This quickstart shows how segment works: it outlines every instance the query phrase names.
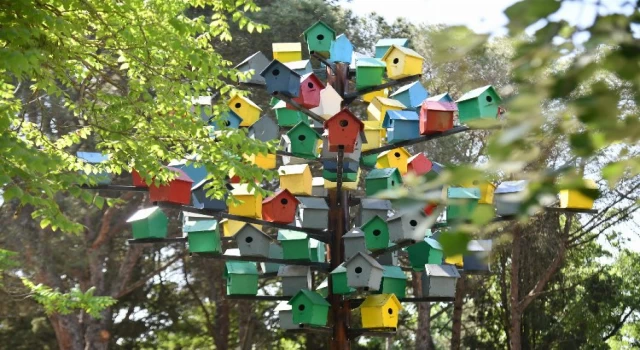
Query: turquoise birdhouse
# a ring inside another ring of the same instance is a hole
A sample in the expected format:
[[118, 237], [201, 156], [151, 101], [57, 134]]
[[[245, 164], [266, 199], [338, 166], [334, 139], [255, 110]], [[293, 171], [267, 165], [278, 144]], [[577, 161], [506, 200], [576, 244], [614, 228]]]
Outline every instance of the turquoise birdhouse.
[[336, 34], [334, 30], [325, 23], [321, 21], [318, 21], [303, 32], [303, 35], [308, 47], [309, 53], [313, 52], [325, 55], [329, 52], [331, 47], [332, 41], [336, 39]]
[[412, 268], [416, 271], [423, 271], [426, 264], [442, 264], [443, 258], [444, 256], [442, 248], [438, 241], [432, 238], [427, 237], [423, 241], [410, 246], [406, 248]]
[[392, 45], [395, 45], [401, 47], [407, 47], [410, 39], [404, 38], [383, 38], [378, 41], [375, 45], [375, 58], [382, 58]]
[[388, 110], [385, 115], [383, 122], [383, 127], [387, 128], [387, 143], [394, 143], [406, 140], [409, 140], [420, 137], [419, 128], [419, 115], [416, 111], [408, 110], [401, 111], [395, 110]]
[[466, 93], [457, 100], [460, 122], [463, 123], [478, 119], [496, 119], [498, 116], [500, 104], [502, 100], [495, 90], [491, 85], [488, 85], [483, 87], [475, 89]]
[[429, 96], [429, 94], [419, 81], [417, 81], [410, 84], [403, 86], [393, 93], [389, 97], [398, 101], [409, 108], [416, 109], [420, 108], [422, 104]]
[[330, 56], [329, 60], [332, 62], [339, 62], [350, 63], [352, 59], [353, 51], [353, 46], [349, 39], [343, 34], [340, 34], [331, 44], [330, 52]]

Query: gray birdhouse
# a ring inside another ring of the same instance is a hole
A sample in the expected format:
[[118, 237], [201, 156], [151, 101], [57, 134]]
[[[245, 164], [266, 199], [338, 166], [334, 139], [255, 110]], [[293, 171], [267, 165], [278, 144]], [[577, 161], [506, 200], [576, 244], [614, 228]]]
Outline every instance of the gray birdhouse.
[[[268, 257], [271, 259], [283, 259], [283, 249], [281, 245], [275, 242], [271, 242], [269, 245], [269, 250]], [[268, 263], [261, 263], [261, 269], [263, 274], [276, 274], [282, 265], [277, 263], [270, 262]]]
[[454, 265], [444, 265], [426, 264], [424, 273], [422, 275], [422, 286], [423, 296], [428, 297], [449, 297], [453, 298], [455, 295], [455, 289], [457, 280], [460, 276], [457, 269]]
[[[375, 258], [381, 265], [390, 266], [398, 266], [398, 251], [396, 250], [397, 251], [386, 252], [380, 255]], [[389, 246], [389, 247], [393, 245], [390, 241]]]
[[423, 241], [428, 230], [425, 228], [420, 229], [420, 224], [426, 217], [422, 210], [414, 213], [399, 213], [388, 219], [387, 222], [389, 228], [390, 238], [391, 241], [396, 243], [407, 240], [411, 240], [415, 242]]
[[343, 236], [344, 244], [344, 259], [348, 260], [359, 252], [361, 252], [364, 254], [368, 254], [368, 250], [366, 248], [364, 232], [359, 228], [355, 227]]
[[239, 229], [235, 236], [236, 242], [242, 256], [256, 256], [269, 257], [269, 248], [271, 241], [270, 237], [251, 224], [246, 224]]
[[[283, 165], [307, 164], [310, 163], [308, 159], [290, 156], [283, 156], [281, 157]], [[281, 149], [285, 152], [292, 153], [292, 143], [288, 135], [284, 134], [281, 137], [279, 145]]]
[[300, 202], [297, 216], [299, 220], [300, 227], [307, 228], [314, 228], [323, 229], [327, 227], [328, 223], [328, 216], [329, 208], [324, 198], [302, 197], [297, 197]]
[[297, 73], [301, 76], [311, 73], [313, 73], [313, 69], [310, 60], [299, 60], [301, 61], [297, 61], [285, 62], [284, 65], [286, 66], [290, 69]]
[[324, 186], [324, 178], [322, 177], [314, 177], [312, 180], [312, 194], [313, 196], [322, 197], [326, 197], [327, 195], [327, 190]]
[[260, 141], [267, 142], [279, 138], [279, 127], [273, 119], [268, 116], [264, 115], [258, 119], [255, 123], [250, 126], [248, 132], [249, 137]]
[[247, 79], [239, 79], [240, 82], [247, 83], [255, 84], [264, 85], [266, 84], [265, 79], [260, 74], [269, 64], [270, 62], [264, 54], [260, 50], [244, 60], [234, 68], [244, 73], [252, 71], [252, 77]]
[[494, 202], [496, 209], [496, 214], [499, 216], [506, 216], [517, 215], [524, 199], [523, 196], [527, 188], [527, 181], [523, 180], [517, 181], [506, 181], [501, 183], [494, 191]]
[[292, 306], [286, 301], [284, 301], [279, 303], [275, 310], [278, 314], [279, 324], [280, 328], [286, 330], [294, 329], [298, 329], [300, 325], [293, 323], [293, 319]]
[[306, 289], [310, 290], [311, 288], [312, 279], [310, 267], [306, 266], [290, 265], [280, 266], [277, 276], [281, 278], [282, 287], [284, 296], [292, 296], [298, 293], [302, 289]]
[[[362, 145], [363, 143], [361, 133], [357, 137], [353, 152], [348, 153], [344, 152], [344, 161], [351, 161], [359, 163], [362, 150]], [[322, 147], [321, 158], [325, 159], [329, 159], [336, 160], [339, 152], [333, 152], [329, 151], [328, 135], [326, 131], [322, 136]]]
[[350, 259], [344, 263], [347, 270], [347, 278], [348, 286], [354, 288], [363, 288], [366, 290], [376, 291], [380, 288], [383, 272], [383, 267], [373, 258], [367, 254], [363, 254], [362, 252], [359, 252]]
[[374, 217], [378, 216], [384, 219], [388, 218], [389, 214], [392, 209], [391, 201], [382, 199], [370, 198], [362, 198], [360, 204], [358, 219], [358, 225], [361, 225], [367, 222]]
[[484, 273], [490, 271], [489, 259], [492, 248], [492, 240], [471, 240], [467, 246], [467, 252], [463, 257], [463, 268], [465, 272], [476, 273]]

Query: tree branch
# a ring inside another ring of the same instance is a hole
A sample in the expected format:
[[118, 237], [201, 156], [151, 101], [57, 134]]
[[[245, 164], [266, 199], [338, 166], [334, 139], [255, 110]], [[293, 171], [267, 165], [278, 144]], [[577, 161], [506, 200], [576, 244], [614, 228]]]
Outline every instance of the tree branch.
[[117, 299], [122, 297], [134, 291], [138, 288], [144, 285], [145, 283], [156, 275], [165, 270], [177, 261], [181, 259], [189, 253], [186, 252], [182, 252], [177, 254], [166, 263], [145, 276], [143, 278], [132, 284], [127, 288], [121, 291], [113, 297]]
[[625, 324], [627, 319], [637, 310], [634, 309], [630, 309], [628, 313], [626, 314], [606, 336], [602, 338], [602, 341], [605, 342], [610, 338], [614, 336]]

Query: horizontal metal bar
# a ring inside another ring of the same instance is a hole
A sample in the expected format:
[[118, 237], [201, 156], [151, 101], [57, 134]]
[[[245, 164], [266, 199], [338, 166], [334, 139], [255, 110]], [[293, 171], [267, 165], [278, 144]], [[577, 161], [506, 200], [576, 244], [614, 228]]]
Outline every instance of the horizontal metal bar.
[[259, 256], [241, 256], [218, 254], [194, 253], [191, 255], [203, 258], [224, 260], [233, 261], [263, 262], [270, 263], [276, 263], [278, 264], [289, 265], [308, 266], [314, 268], [315, 270], [328, 271], [330, 266], [328, 263], [320, 262], [315, 262], [302, 260], [282, 259], [270, 258]]
[[172, 238], [156, 238], [134, 239], [128, 239], [127, 242], [129, 245], [136, 244], [156, 244], [160, 243], [164, 244], [179, 243], [186, 243], [187, 241], [187, 237], [176, 237]]
[[362, 151], [361, 156], [365, 156], [380, 153], [385, 151], [394, 149], [400, 147], [407, 146], [428, 141], [444, 137], [471, 130], [471, 128], [467, 126], [462, 125], [446, 131], [432, 134], [409, 140], [406, 140], [372, 149], [366, 151]]
[[288, 104], [292, 106], [299, 111], [305, 114], [314, 120], [320, 123], [324, 124], [325, 120], [319, 115], [302, 106], [296, 102], [294, 100], [283, 94], [279, 94], [278, 92], [274, 92], [273, 95], [275, 97], [286, 102]]
[[584, 209], [570, 208], [550, 207], [545, 207], [546, 212], [547, 211], [565, 213], [576, 213], [593, 214], [597, 214], [599, 211], [596, 209]]
[[278, 295], [279, 296], [265, 295], [225, 295], [226, 300], [227, 299], [234, 300], [246, 300], [269, 301], [287, 301], [291, 299], [293, 297], [288, 296], [284, 296]]
[[382, 337], [388, 338], [389, 337], [393, 337], [397, 335], [396, 328], [352, 328], [348, 330], [348, 334], [351, 339], [361, 336]]
[[386, 253], [396, 251], [408, 246], [415, 244], [417, 242], [413, 240], [405, 240], [394, 244], [394, 245], [387, 248], [373, 251], [370, 255], [370, 256], [375, 258], [376, 257], [380, 256]]
[[[408, 297], [406, 298], [399, 298], [398, 300], [401, 302], [413, 303], [434, 302], [453, 302], [455, 297]], [[360, 306], [364, 302], [365, 298], [356, 298], [352, 299], [349, 299], [350, 304], [350, 308], [356, 308]]]
[[324, 326], [319, 326], [303, 324], [300, 324], [298, 329], [289, 329], [285, 331], [288, 333], [332, 333], [333, 331], [334, 330], [330, 327]]
[[148, 187], [142, 187], [127, 185], [94, 185], [92, 186], [87, 184], [83, 184], [78, 187], [83, 189], [96, 190], [104, 190], [119, 191], [142, 192], [148, 192]]
[[416, 81], [420, 79], [421, 75], [415, 75], [396, 80], [391, 80], [385, 83], [379, 85], [368, 87], [349, 93], [345, 94], [344, 99], [346, 105], [351, 103], [359, 96], [372, 92], [382, 90], [386, 88], [392, 87]]

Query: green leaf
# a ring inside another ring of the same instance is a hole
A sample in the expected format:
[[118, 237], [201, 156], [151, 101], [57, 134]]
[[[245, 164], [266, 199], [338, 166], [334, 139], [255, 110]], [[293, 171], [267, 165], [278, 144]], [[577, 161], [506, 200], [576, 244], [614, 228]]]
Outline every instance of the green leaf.
[[441, 245], [443, 249], [444, 255], [447, 257], [459, 255], [467, 253], [467, 245], [471, 239], [470, 235], [464, 232], [454, 232], [446, 231], [439, 236], [438, 240]]
[[507, 26], [511, 35], [515, 35], [527, 28], [530, 25], [541, 19], [545, 18], [559, 10], [561, 2], [557, 0], [537, 0], [533, 1], [527, 0], [522, 0], [510, 6], [504, 11], [505, 15], [509, 18], [509, 22]]

